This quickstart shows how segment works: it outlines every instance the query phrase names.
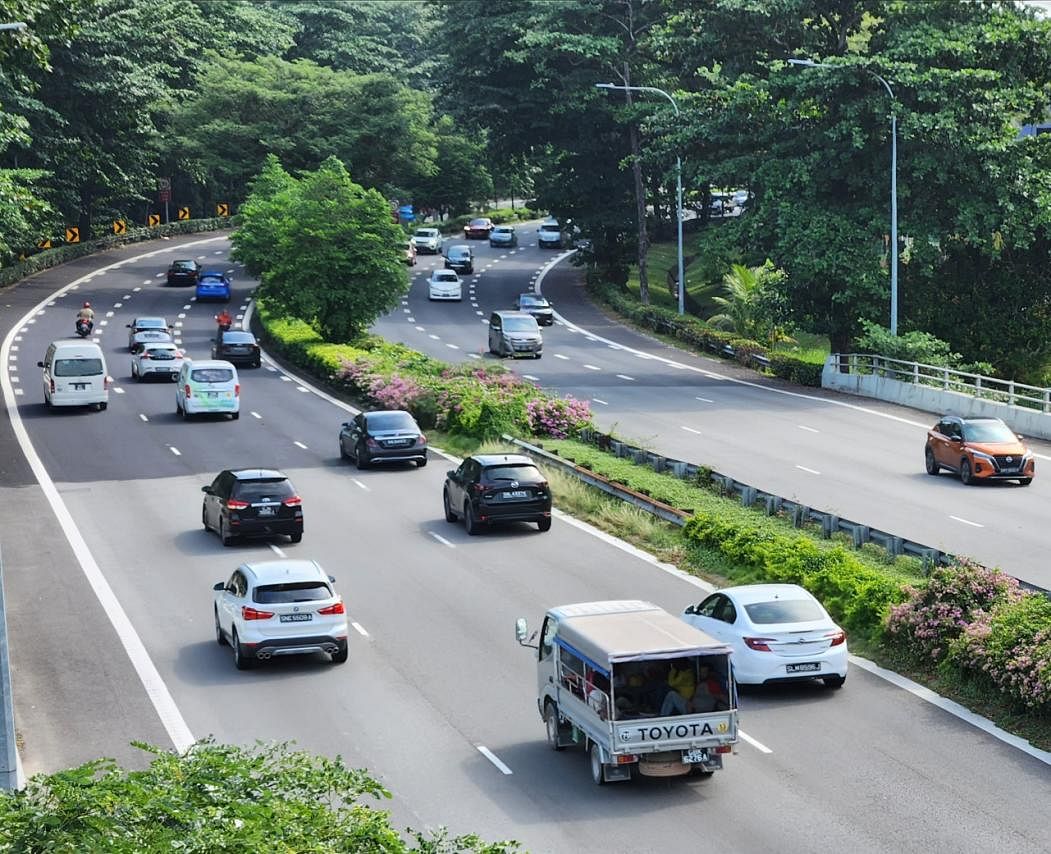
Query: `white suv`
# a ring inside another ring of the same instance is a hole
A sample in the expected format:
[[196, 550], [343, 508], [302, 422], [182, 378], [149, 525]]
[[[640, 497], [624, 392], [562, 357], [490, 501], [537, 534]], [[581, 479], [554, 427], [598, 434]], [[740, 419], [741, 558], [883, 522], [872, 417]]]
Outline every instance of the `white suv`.
[[548, 247], [562, 248], [562, 232], [559, 223], [554, 218], [549, 218], [543, 222], [538, 229], [538, 235], [537, 242], [539, 248]]
[[213, 588], [215, 632], [217, 643], [232, 646], [235, 667], [246, 670], [256, 661], [268, 660], [274, 656], [324, 652], [330, 654], [333, 663], [346, 663], [348, 656], [348, 623], [342, 598], [333, 590], [334, 579], [326, 574], [316, 561], [288, 559], [241, 564], [226, 582], [217, 582]]
[[417, 228], [411, 239], [411, 242], [418, 252], [425, 252], [433, 254], [438, 254], [442, 251], [443, 243], [443, 239], [440, 232], [437, 228]]

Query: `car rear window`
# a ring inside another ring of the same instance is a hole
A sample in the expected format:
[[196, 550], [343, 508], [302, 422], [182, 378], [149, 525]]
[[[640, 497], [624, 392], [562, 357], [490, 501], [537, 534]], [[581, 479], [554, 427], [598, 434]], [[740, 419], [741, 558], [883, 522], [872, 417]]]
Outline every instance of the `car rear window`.
[[504, 317], [503, 322], [503, 327], [505, 330], [523, 332], [536, 331], [538, 327], [535, 320], [531, 317]]
[[281, 604], [318, 601], [332, 598], [332, 591], [327, 585], [320, 581], [311, 581], [269, 585], [261, 585], [254, 590], [254, 602], [262, 604]]
[[824, 619], [825, 615], [819, 605], [811, 600], [801, 599], [781, 600], [748, 604], [744, 606], [746, 612], [753, 623], [758, 625], [817, 621]]
[[470, 221], [470, 226], [485, 226], [489, 224], [489, 219], [480, 218], [478, 219], [474, 219]]
[[233, 379], [233, 370], [226, 368], [197, 368], [190, 371], [191, 378], [194, 382], [205, 383], [219, 383], [228, 382]]
[[233, 497], [244, 500], [251, 500], [265, 498], [283, 498], [292, 497], [295, 493], [291, 484], [287, 479], [265, 478], [238, 480], [234, 483]]
[[200, 283], [206, 285], [224, 285], [225, 281], [220, 276], [216, 275], [204, 274], [200, 276]]
[[483, 472], [483, 479], [487, 482], [517, 481], [521, 483], [542, 483], [545, 479], [535, 466], [528, 464], [506, 464], [487, 467]]
[[519, 299], [521, 305], [526, 306], [526, 305], [536, 307], [548, 307], [548, 302], [545, 298], [532, 295], [522, 295]]
[[222, 339], [223, 343], [250, 344], [255, 344], [255, 339], [253, 334], [245, 332], [225, 332]]
[[172, 265], [173, 269], [183, 271], [193, 271], [195, 268], [193, 261], [175, 261]]
[[398, 430], [418, 430], [417, 424], [409, 413], [401, 412], [390, 412], [369, 414], [366, 419], [368, 428], [375, 431]]
[[458, 275], [453, 271], [437, 271], [435, 277], [435, 281], [444, 282], [454, 282], [458, 281]]
[[54, 375], [60, 377], [91, 376], [100, 375], [103, 371], [101, 359], [95, 358], [86, 358], [82, 359], [59, 359], [54, 362]]
[[149, 358], [156, 360], [172, 360], [176, 358], [176, 350], [173, 348], [147, 348], [145, 351]]
[[160, 318], [144, 318], [136, 321], [135, 326], [136, 329], [165, 329], [166, 327], [164, 319]]

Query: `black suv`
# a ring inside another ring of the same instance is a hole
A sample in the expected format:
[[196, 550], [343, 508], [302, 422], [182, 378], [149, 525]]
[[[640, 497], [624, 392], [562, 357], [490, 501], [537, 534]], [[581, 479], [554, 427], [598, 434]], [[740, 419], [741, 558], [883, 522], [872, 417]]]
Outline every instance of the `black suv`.
[[533, 316], [539, 325], [552, 325], [554, 321], [554, 315], [552, 305], [544, 296], [534, 293], [523, 293], [517, 297], [514, 306], [515, 310], [527, 313]]
[[444, 265], [445, 269], [452, 269], [459, 273], [469, 274], [473, 274], [473, 253], [471, 247], [464, 245], [454, 245], [447, 250]]
[[202, 511], [202, 522], [206, 530], [213, 530], [217, 532], [224, 546], [230, 546], [238, 537], [267, 537], [275, 535], [288, 535], [293, 543], [301, 542], [303, 532], [303, 517], [302, 502], [288, 478], [280, 471], [261, 469], [223, 470], [210, 485], [201, 488], [205, 494]]
[[261, 350], [253, 333], [237, 330], [228, 330], [220, 332], [212, 348], [212, 358], [257, 368], [261, 366]]
[[342, 459], [354, 458], [359, 469], [364, 469], [377, 462], [415, 462], [418, 467], [426, 466], [427, 459], [427, 439], [410, 413], [402, 410], [381, 410], [358, 414], [353, 420], [342, 425], [339, 437], [340, 453]]
[[185, 260], [174, 260], [169, 267], [167, 273], [167, 285], [171, 286], [178, 285], [196, 285], [201, 268], [201, 266], [197, 261], [187, 259]]
[[552, 501], [548, 482], [530, 458], [520, 455], [475, 455], [464, 460], [458, 469], [448, 471], [443, 491], [444, 518], [454, 524], [461, 515], [464, 519], [467, 535], [476, 535], [482, 526], [495, 522], [516, 521], [535, 522], [541, 532], [550, 530]]

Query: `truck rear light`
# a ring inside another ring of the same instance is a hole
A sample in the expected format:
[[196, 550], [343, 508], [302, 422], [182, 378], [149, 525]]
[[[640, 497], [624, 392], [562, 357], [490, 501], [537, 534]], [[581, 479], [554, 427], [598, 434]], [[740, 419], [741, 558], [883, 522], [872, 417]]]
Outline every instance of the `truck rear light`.
[[630, 764], [638, 761], [638, 756], [631, 754], [626, 754], [622, 755], [616, 755], [617, 764]]
[[830, 641], [830, 646], [835, 646], [843, 644], [846, 640], [846, 636], [845, 632], [841, 630], [836, 631], [828, 634], [826, 636]]
[[728, 754], [732, 752], [732, 745], [719, 745], [715, 748], [715, 752], [719, 754]]
[[246, 509], [250, 506], [248, 502], [235, 499], [228, 499], [226, 502], [227, 509], [232, 510], [242, 510]]
[[753, 650], [758, 651], [770, 652], [771, 650], [768, 644], [775, 642], [775, 639], [758, 637], [744, 637], [743, 640], [747, 647]]
[[298, 495], [294, 495], [283, 500], [282, 503], [285, 506], [292, 507], [301, 506], [303, 500]]
[[318, 610], [318, 614], [327, 616], [334, 615], [340, 615], [345, 614], [345, 608], [342, 599], [334, 604]]
[[235, 390], [234, 388], [235, 396], [235, 397], [239, 397], [240, 390], [240, 386], [239, 384], [235, 384]]
[[275, 614], [272, 612], [268, 612], [255, 609], [249, 606], [242, 606], [242, 618], [249, 621], [254, 620], [264, 620], [272, 618]]
[[52, 378], [50, 381], [50, 389], [51, 393], [54, 393], [56, 388], [54, 379]]

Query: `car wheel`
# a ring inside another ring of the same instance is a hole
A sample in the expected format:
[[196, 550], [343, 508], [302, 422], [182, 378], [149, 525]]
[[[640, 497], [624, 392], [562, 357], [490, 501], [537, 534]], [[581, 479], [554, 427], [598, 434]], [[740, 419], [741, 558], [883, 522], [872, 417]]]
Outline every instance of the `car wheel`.
[[1018, 482], [1022, 486], [1027, 486], [1031, 484], [1033, 478], [1020, 478]]
[[692, 767], [690, 772], [691, 776], [698, 777], [698, 778], [707, 779], [713, 776], [714, 771], [706, 770], [699, 766]]
[[210, 528], [207, 518], [207, 512], [205, 507], [202, 507], [202, 524], [205, 530], [209, 532]]
[[416, 464], [418, 468], [421, 468], [427, 465], [427, 457], [423, 457], [416, 460]]
[[541, 532], [545, 532], [549, 531], [551, 527], [552, 521], [550, 517], [544, 517], [537, 521], [538, 530]]
[[542, 358], [542, 354], [540, 353], [536, 353], [534, 356], [535, 359], [538, 360]]
[[219, 528], [218, 532], [221, 542], [224, 547], [228, 547], [232, 545], [234, 541], [234, 537], [228, 531], [225, 521], [220, 520]]
[[961, 480], [964, 485], [974, 485], [974, 480], [970, 462], [966, 459], [962, 459], [960, 467], [960, 476]]
[[589, 747], [589, 762], [592, 780], [595, 784], [600, 786], [606, 784], [599, 746], [593, 741]]
[[837, 689], [842, 688], [846, 680], [846, 676], [831, 676], [829, 677], [825, 677], [821, 680], [828, 689]]
[[341, 460], [346, 460], [349, 458], [344, 447], [342, 440], [339, 440], [339, 452]]
[[213, 608], [216, 637], [216, 642], [221, 646], [226, 645], [227, 641], [222, 631], [219, 619], [217, 608]]
[[257, 369], [261, 368], [261, 359], [257, 359], [254, 363], [253, 361], [252, 367], [256, 368]]
[[246, 656], [239, 641], [236, 629], [232, 629], [231, 644], [235, 667], [239, 670], [246, 670], [251, 668], [253, 662], [252, 659]]
[[932, 449], [928, 446], [925, 450], [925, 460], [926, 472], [930, 475], [934, 476], [938, 475], [940, 471], [940, 467], [936, 460]]
[[559, 728], [557, 707], [553, 702], [548, 702], [545, 707], [544, 719], [548, 745], [555, 751], [561, 751], [564, 747], [560, 744], [559, 737]]
[[291, 543], [298, 543], [302, 541], [303, 536], [303, 532], [297, 532], [289, 535]]
[[334, 664], [339, 664], [344, 663], [348, 660], [349, 652], [349, 644], [345, 641], [341, 643], [337, 652], [331, 654], [331, 662]]
[[479, 533], [480, 525], [478, 521], [474, 518], [473, 510], [469, 501], [465, 501], [463, 513], [466, 533], [470, 536], [474, 536]]
[[451, 506], [449, 499], [447, 490], [443, 489], [443, 504], [445, 520], [450, 523], [454, 523], [458, 521], [457, 515]]
[[106, 402], [102, 402], [98, 404], [97, 405], [97, 411], [102, 412], [100, 411], [105, 411], [108, 407], [108, 403]]
[[363, 446], [359, 444], [356, 448], [355, 453], [355, 458], [357, 467], [360, 471], [368, 468], [370, 463], [367, 454], [364, 450]]

